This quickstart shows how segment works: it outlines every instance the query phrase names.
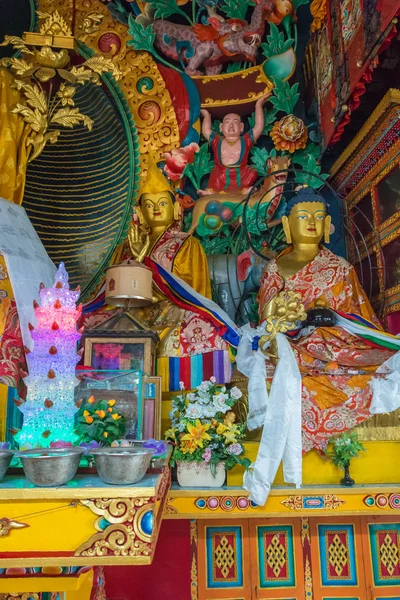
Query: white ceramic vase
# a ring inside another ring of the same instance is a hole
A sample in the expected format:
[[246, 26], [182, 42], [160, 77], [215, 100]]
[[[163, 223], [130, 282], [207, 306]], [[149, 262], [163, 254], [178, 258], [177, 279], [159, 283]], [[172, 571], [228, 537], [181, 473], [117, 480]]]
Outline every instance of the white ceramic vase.
[[190, 461], [192, 462], [182, 461], [177, 461], [177, 479], [180, 486], [185, 487], [207, 487], [216, 488], [224, 485], [226, 474], [224, 463], [220, 462], [216, 464], [216, 472], [214, 477], [211, 471], [210, 465], [204, 461], [200, 462]]

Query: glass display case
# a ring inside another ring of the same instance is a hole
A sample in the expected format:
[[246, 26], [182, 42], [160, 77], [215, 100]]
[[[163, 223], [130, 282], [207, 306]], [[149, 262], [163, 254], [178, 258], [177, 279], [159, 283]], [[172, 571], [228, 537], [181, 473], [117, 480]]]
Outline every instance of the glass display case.
[[143, 391], [143, 373], [139, 370], [110, 370], [78, 369], [76, 373], [79, 382], [75, 389], [75, 400], [88, 400], [90, 396], [94, 396], [95, 400], [108, 400], [115, 399], [118, 412], [124, 416], [126, 420], [126, 430], [125, 437], [133, 439], [143, 439], [144, 408]]
[[93, 395], [96, 400], [109, 399], [115, 399], [118, 412], [126, 418], [126, 438], [139, 440], [153, 438], [159, 440], [161, 435], [161, 377], [145, 376], [141, 370], [100, 370], [85, 368], [79, 368], [76, 373], [79, 383], [75, 389], [75, 401], [86, 400]]

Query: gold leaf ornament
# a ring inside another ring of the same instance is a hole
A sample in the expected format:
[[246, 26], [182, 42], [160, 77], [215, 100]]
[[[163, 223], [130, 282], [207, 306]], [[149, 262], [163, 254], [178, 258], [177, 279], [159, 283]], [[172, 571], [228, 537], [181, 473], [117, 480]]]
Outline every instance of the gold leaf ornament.
[[79, 112], [79, 108], [70, 108], [62, 108], [56, 111], [50, 121], [50, 123], [55, 124], [61, 125], [68, 128], [72, 128], [81, 122], [90, 130], [92, 129], [93, 125], [93, 121], [89, 117], [84, 115]]
[[74, 94], [75, 96], [76, 88], [72, 86], [67, 86], [63, 83], [60, 87], [59, 90], [56, 95], [61, 99], [61, 102], [62, 106], [68, 106], [66, 105], [74, 106], [74, 102], [73, 98]]
[[13, 45], [14, 49], [19, 51], [23, 54], [29, 54], [33, 56], [34, 52], [28, 48], [22, 38], [21, 38], [17, 36], [12, 36], [6, 35], [4, 36], [4, 40], [0, 45], [1, 46]]

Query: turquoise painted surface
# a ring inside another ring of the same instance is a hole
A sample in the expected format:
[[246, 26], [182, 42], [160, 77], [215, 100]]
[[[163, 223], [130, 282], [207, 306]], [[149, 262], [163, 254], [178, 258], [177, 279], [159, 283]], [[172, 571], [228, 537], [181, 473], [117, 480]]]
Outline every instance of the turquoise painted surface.
[[[374, 582], [375, 586], [379, 587], [384, 586], [400, 586], [400, 564], [399, 560], [400, 536], [400, 523], [394, 523], [380, 524], [369, 524], [369, 537], [371, 553], [372, 567]], [[392, 563], [393, 569], [392, 574], [380, 572], [379, 566], [381, 563], [381, 555], [379, 539], [379, 533], [385, 535], [385, 532], [392, 535], [395, 534], [397, 542], [393, 544], [394, 548], [392, 553], [395, 553], [397, 547], [397, 552], [396, 556], [393, 554], [393, 558], [394, 562]], [[389, 596], [390, 600], [399, 600], [397, 599]], [[385, 600], [384, 596], [381, 600]]]
[[[295, 587], [296, 583], [294, 559], [293, 540], [293, 530], [292, 526], [281, 525], [277, 526], [257, 526], [258, 564], [261, 589], [270, 589], [286, 587]], [[287, 544], [285, 556], [286, 562], [286, 575], [281, 577], [279, 575], [273, 579], [268, 577], [267, 566], [267, 561], [266, 550], [264, 540], [265, 535], [278, 535], [283, 533], [286, 535]]]
[[[206, 527], [206, 553], [207, 587], [211, 589], [225, 589], [243, 587], [243, 560], [242, 537], [242, 530], [241, 526], [227, 526], [225, 527]], [[225, 533], [234, 533], [236, 541], [236, 550], [235, 555], [231, 557], [235, 560], [237, 572], [236, 579], [232, 578], [228, 581], [216, 581], [214, 576], [213, 569], [215, 559], [212, 548], [212, 542], [213, 534], [222, 534]]]
[[[319, 546], [321, 570], [321, 581], [323, 586], [335, 586], [340, 587], [353, 586], [357, 585], [357, 575], [355, 549], [354, 528], [353, 524], [342, 524], [334, 525], [329, 524], [327, 525], [318, 525]], [[340, 575], [333, 577], [329, 572], [329, 561], [326, 537], [329, 533], [342, 532], [345, 531], [347, 534], [349, 572], [347, 577]]]

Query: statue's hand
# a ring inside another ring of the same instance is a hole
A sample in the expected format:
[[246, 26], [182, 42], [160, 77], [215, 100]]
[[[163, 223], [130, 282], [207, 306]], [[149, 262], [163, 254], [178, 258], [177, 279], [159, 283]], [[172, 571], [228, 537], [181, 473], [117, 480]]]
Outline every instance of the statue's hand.
[[258, 99], [256, 103], [256, 106], [263, 106], [267, 101], [270, 97], [271, 96], [271, 92], [269, 92]]
[[147, 254], [150, 248], [150, 238], [149, 231], [144, 230], [136, 223], [132, 222], [129, 229], [128, 234], [128, 240], [131, 253], [133, 258], [135, 258], [138, 262], [142, 262]]
[[202, 114], [203, 118], [209, 118], [211, 121], [211, 115], [209, 111], [205, 109], [202, 109], [201, 112], [201, 116]]

